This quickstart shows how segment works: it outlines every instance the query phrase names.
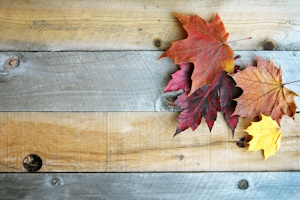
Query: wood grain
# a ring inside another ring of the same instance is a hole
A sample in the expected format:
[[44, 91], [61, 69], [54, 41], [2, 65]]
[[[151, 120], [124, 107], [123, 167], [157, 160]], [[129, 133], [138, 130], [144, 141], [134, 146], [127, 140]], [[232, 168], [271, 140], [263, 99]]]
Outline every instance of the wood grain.
[[[171, 77], [171, 74], [177, 70], [177, 68], [170, 59], [165, 58], [161, 60], [156, 60], [162, 52], [144, 51], [123, 51], [121, 52], [13, 52], [4, 52], [0, 53], [0, 67], [2, 63], [0, 74], [0, 111], [172, 111], [172, 107], [167, 106], [165, 100], [170, 94], [163, 95], [163, 91]], [[235, 55], [241, 55], [241, 59], [237, 60], [235, 64], [245, 67], [247, 63], [254, 64], [256, 60], [255, 55], [258, 55], [266, 59], [273, 59], [277, 67], [282, 66], [284, 83], [299, 80], [300, 70], [300, 53], [295, 51], [291, 52], [281, 51], [236, 51]], [[11, 57], [20, 59], [19, 67], [15, 69], [6, 68], [4, 63]], [[300, 95], [300, 88], [298, 83], [285, 85]], [[300, 97], [295, 98], [299, 112], [300, 108]]]
[[[100, 173], [96, 174], [82, 173], [72, 173], [14, 174], [0, 174], [0, 191], [1, 199], [43, 199], [47, 196], [47, 199], [87, 199], [134, 200], [138, 199], [161, 200], [177, 200], [222, 199], [226, 200], [237, 199], [283, 200], [282, 199], [296, 200], [300, 198], [299, 192], [300, 188], [300, 172], [264, 172], [250, 173], [246, 173], [147, 173]], [[238, 186], [240, 180], [247, 180], [249, 187], [245, 190], [241, 190]], [[55, 186], [50, 183], [54, 179], [58, 179], [60, 184]]]
[[63, 112], [54, 113], [50, 112], [1, 112], [0, 117], [0, 172], [25, 172], [22, 163], [24, 158], [30, 154], [37, 154], [44, 161], [40, 172], [130, 172], [207, 171], [265, 171], [300, 170], [300, 154], [299, 145], [300, 113], [296, 114], [295, 122], [290, 118], [284, 117], [281, 123], [283, 136], [280, 149], [276, 154], [265, 161], [262, 151], [248, 153], [247, 148], [238, 147], [237, 142], [244, 137], [246, 142], [250, 139], [243, 130], [251, 123], [243, 117], [238, 124], [234, 138], [231, 137], [231, 132], [226, 123], [222, 114], [218, 114], [217, 120], [211, 133], [203, 120], [195, 132], [188, 130], [173, 138], [174, 133], [177, 123], [176, 118], [178, 113], [146, 112]]
[[[228, 1], [196, 0], [183, 0], [179, 1], [167, 0], [163, 1], [157, 0], [126, 0], [122, 1], [114, 0], [97, 1], [69, 0], [62, 1], [58, 0], [23, 1], [13, 0], [1, 0], [0, 5], [0, 51], [30, 51], [99, 50], [164, 50], [170, 47], [172, 41], [186, 38], [186, 33], [171, 12], [177, 12], [190, 15], [197, 14], [206, 20], [211, 21], [214, 15], [218, 12], [225, 25], [226, 29], [230, 34], [229, 40], [232, 41], [252, 36], [252, 40], [230, 44], [234, 50], [261, 50], [266, 40], [274, 41], [274, 47], [279, 50], [300, 50], [300, 44], [300, 22], [299, 1], [279, 0], [275, 2], [271, 0], [262, 1], [258, 0], [245, 1], [235, 0]], [[159, 47], [154, 46], [156, 40], [160, 40]]]

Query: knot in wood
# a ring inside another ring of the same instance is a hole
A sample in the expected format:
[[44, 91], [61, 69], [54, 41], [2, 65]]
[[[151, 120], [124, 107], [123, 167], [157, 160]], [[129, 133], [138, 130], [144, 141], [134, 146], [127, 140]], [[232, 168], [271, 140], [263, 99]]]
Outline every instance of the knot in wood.
[[17, 58], [10, 58], [6, 60], [5, 65], [4, 65], [6, 69], [14, 69], [18, 67], [19, 65], [19, 59]]
[[154, 44], [156, 47], [160, 47], [161, 45], [161, 40], [159, 39], [154, 39]]
[[263, 46], [264, 50], [273, 50], [275, 47], [274, 43], [272, 41], [269, 40], [265, 41], [265, 42]]
[[29, 154], [31, 155], [26, 156], [23, 161], [23, 167], [29, 172], [35, 172], [39, 170], [42, 166], [42, 159], [38, 156], [34, 154]]
[[244, 148], [246, 145], [246, 139], [247, 138], [244, 137], [240, 138], [240, 140], [236, 142], [237, 146], [241, 148]]

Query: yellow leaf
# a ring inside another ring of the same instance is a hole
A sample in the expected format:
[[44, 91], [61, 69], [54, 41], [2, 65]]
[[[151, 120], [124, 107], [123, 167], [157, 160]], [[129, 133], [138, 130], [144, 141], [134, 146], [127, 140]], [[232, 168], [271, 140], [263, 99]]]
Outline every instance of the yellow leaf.
[[276, 121], [273, 120], [270, 116], [268, 117], [262, 114], [262, 120], [258, 122], [252, 122], [252, 124], [245, 130], [249, 135], [253, 136], [252, 140], [249, 143], [249, 151], [256, 151], [260, 149], [264, 150], [264, 156], [266, 160], [270, 155], [275, 155], [275, 153], [280, 147], [280, 143], [282, 135], [281, 130]]

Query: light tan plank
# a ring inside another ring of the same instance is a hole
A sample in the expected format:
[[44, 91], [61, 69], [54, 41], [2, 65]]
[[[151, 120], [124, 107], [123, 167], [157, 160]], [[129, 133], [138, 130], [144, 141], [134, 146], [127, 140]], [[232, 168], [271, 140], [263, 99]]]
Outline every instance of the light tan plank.
[[107, 171], [106, 167], [107, 147], [106, 142], [107, 140], [106, 113], [90, 113], [86, 114], [74, 113], [1, 113], [1, 134], [0, 138], [1, 158], [0, 167], [1, 171], [25, 171], [22, 168], [23, 159], [30, 154], [36, 154], [42, 156], [44, 170], [49, 171], [92, 171], [97, 169], [97, 171]]
[[300, 122], [300, 114], [296, 114], [296, 122], [290, 118], [284, 117], [281, 124], [283, 135], [281, 146], [275, 157], [271, 157], [265, 161], [261, 150], [255, 153], [247, 151], [247, 148], [238, 147], [236, 143], [244, 136], [248, 140], [247, 134], [243, 130], [249, 125], [249, 121], [241, 118], [233, 140], [230, 131], [221, 113], [219, 113], [211, 134], [203, 121], [195, 132], [188, 130], [173, 138], [173, 134], [177, 124], [176, 118], [177, 113], [112, 112], [104, 113], [91, 112], [79, 113], [54, 113], [2, 112], [0, 116], [0, 172], [26, 172], [22, 165], [23, 158], [30, 154], [38, 154], [44, 162], [40, 172], [49, 172], [65, 171], [72, 172], [80, 171], [93, 172], [121, 172], [144, 171], [267, 171], [290, 170], [300, 170], [299, 134]]
[[[191, 15], [196, 14], [209, 21], [213, 19], [214, 14], [218, 11], [230, 35], [229, 40], [231, 41], [252, 36], [253, 40], [230, 44], [234, 50], [262, 50], [265, 40], [273, 40], [277, 49], [284, 50], [300, 50], [300, 39], [298, 35], [300, 30], [300, 22], [299, 1], [279, 0], [275, 2], [271, 0], [262, 1], [258, 0], [243, 1], [237, 0], [226, 1], [196, 0], [183, 0], [179, 1], [167, 0], [142, 0], [138, 1], [130, 0], [106, 0], [100, 1], [68, 0], [64, 1], [56, 0], [25, 1], [11, 0], [1, 0], [0, 5], [0, 50], [37, 51], [86, 50], [148, 50], [167, 49], [173, 41], [185, 38], [186, 34], [179, 23], [171, 13], [178, 12]], [[154, 44], [157, 39], [161, 41], [157, 48]]]
[[[171, 74], [177, 70], [171, 59], [156, 60], [162, 52], [150, 51], [125, 51], [123, 52], [16, 52], [18, 53], [4, 52], [0, 53], [0, 63], [4, 67], [0, 72], [0, 111], [172, 111], [172, 108], [166, 105], [166, 100], [167, 95], [163, 95], [163, 91], [171, 77]], [[235, 55], [241, 55], [241, 59], [237, 60], [236, 64], [245, 67], [247, 63], [255, 64], [255, 54], [267, 59], [273, 59], [277, 66], [281, 65], [283, 72], [283, 83], [298, 80], [300, 76], [300, 52], [272, 51], [268, 52], [264, 51], [236, 51]], [[18, 57], [20, 61], [19, 66], [15, 69], [5, 68], [5, 63], [11, 57]], [[300, 95], [300, 83], [294, 83], [286, 86]], [[298, 111], [300, 111], [300, 97], [295, 97], [298, 107]]]

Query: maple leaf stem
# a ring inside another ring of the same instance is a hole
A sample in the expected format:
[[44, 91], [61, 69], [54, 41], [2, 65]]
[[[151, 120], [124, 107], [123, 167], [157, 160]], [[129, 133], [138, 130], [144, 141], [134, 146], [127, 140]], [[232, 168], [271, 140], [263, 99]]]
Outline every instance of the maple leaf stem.
[[293, 83], [300, 82], [300, 80], [296, 80], [296, 81], [289, 82], [282, 84], [283, 86], [289, 84]]
[[241, 58], [241, 57], [242, 56], [238, 55], [234, 57], [234, 60], [237, 60]]
[[249, 38], [240, 39], [232, 41], [227, 42], [227, 44], [241, 41], [248, 40], [252, 39], [252, 37], [247, 37]]

